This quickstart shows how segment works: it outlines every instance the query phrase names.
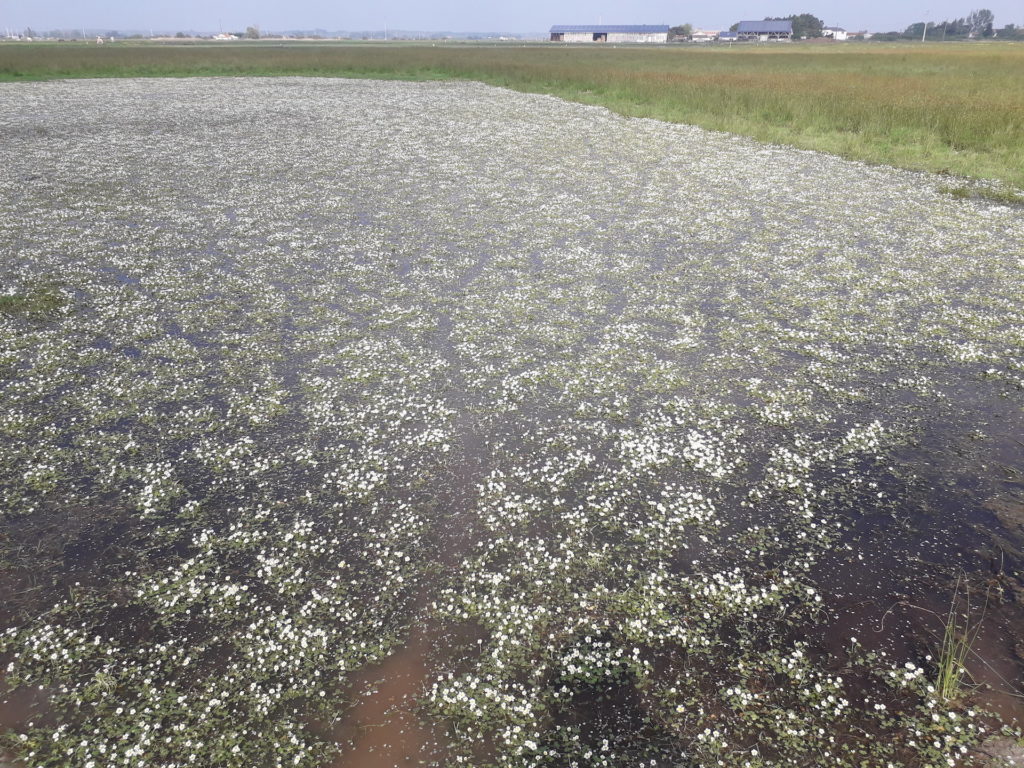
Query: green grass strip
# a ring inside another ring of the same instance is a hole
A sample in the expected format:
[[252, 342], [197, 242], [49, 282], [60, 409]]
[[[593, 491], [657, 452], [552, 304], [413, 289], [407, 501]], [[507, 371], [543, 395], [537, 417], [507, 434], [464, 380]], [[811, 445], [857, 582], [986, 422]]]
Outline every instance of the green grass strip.
[[197, 44], [116, 43], [107, 45], [10, 43], [0, 45], [0, 81], [92, 77], [280, 76], [287, 75], [414, 79], [467, 79], [606, 107], [620, 114], [692, 124], [874, 163], [1002, 182], [1016, 189], [1024, 185], [1024, 45], [1009, 43], [775, 45], [627, 47], [535, 45], [307, 44], [266, 41], [257, 43]]

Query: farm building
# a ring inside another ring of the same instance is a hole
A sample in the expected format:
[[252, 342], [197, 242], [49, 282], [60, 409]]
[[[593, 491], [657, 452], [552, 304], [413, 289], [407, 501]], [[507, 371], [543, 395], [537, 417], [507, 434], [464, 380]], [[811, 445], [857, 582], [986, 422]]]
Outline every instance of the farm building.
[[837, 27], [825, 27], [822, 32], [822, 37], [829, 38], [839, 41], [844, 41], [848, 39], [848, 34], [845, 29]]
[[764, 20], [762, 21], [741, 21], [736, 29], [739, 40], [787, 40], [793, 37], [792, 21], [786, 20], [772, 21]]
[[713, 30], [695, 29], [690, 36], [691, 41], [698, 42], [710, 42], [718, 39], [721, 33], [721, 30]]
[[553, 42], [579, 43], [586, 42], [631, 43], [667, 43], [669, 34], [669, 25], [556, 25], [551, 27], [549, 39]]

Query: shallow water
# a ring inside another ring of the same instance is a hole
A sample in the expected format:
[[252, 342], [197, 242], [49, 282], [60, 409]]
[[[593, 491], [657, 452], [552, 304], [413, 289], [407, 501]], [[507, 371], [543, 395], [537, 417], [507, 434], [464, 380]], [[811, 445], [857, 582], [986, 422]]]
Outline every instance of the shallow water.
[[[57, 312], [0, 311], [4, 414], [0, 417], [6, 658], [17, 712], [29, 685], [49, 690], [47, 719], [6, 718], [28, 763], [187, 765], [186, 754], [211, 765], [537, 764], [774, 765], [931, 760], [980, 739], [992, 723], [973, 711], [984, 705], [1018, 721], [1021, 535], [991, 510], [1020, 497], [1024, 349], [1019, 210], [942, 196], [936, 179], [753, 142], [471, 84], [420, 84], [303, 79], [205, 79], [0, 85], [13, 109], [0, 117], [0, 243], [8, 295], [60, 294]], [[990, 598], [969, 670], [986, 688], [948, 704], [926, 689], [957, 574]]]

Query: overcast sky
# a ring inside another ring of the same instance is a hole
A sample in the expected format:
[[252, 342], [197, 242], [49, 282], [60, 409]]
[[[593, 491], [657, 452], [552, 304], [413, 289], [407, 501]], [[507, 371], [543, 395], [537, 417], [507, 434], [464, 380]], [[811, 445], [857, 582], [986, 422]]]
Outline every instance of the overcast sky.
[[978, 3], [994, 12], [997, 27], [1009, 22], [1024, 26], [1024, 0], [806, 0], [718, 0], [699, 4], [665, 0], [519, 0], [493, 4], [476, 0], [377, 0], [373, 3], [330, 0], [91, 0], [0, 0], [0, 33], [7, 28], [18, 31], [30, 26], [39, 30], [86, 27], [91, 28], [217, 31], [241, 30], [252, 24], [268, 31], [296, 29], [365, 30], [385, 28], [430, 31], [480, 31], [543, 32], [553, 24], [680, 24], [686, 22], [705, 28], [724, 28], [737, 20], [811, 12], [830, 25], [874, 31], [900, 30], [917, 21], [965, 16]]

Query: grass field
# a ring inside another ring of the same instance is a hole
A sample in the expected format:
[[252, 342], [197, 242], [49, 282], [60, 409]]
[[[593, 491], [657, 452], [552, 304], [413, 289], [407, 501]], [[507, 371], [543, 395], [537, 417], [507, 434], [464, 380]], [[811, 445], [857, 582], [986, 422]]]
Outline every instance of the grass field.
[[1000, 181], [1020, 188], [1024, 186], [1024, 45], [1004, 44], [787, 45], [727, 48], [579, 48], [538, 46], [363, 44], [263, 44], [193, 45], [116, 44], [103, 47], [60, 44], [16, 44], [0, 46], [0, 80], [134, 76], [285, 75], [355, 76], [419, 79], [452, 78], [477, 80], [524, 91], [546, 93], [585, 103], [605, 106], [621, 114], [688, 123], [871, 162]]

